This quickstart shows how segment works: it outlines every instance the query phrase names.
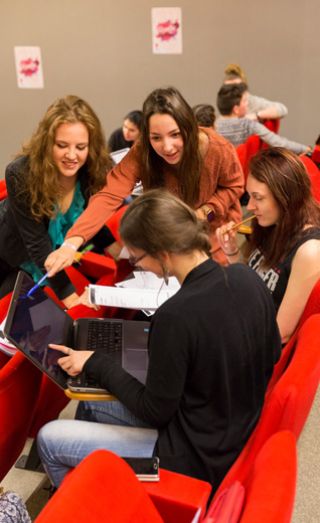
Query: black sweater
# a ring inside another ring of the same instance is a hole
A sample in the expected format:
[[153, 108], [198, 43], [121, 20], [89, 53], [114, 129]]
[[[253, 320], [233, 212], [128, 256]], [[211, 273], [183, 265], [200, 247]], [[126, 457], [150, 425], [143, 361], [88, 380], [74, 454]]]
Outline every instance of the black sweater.
[[190, 272], [179, 291], [159, 308], [152, 320], [149, 338], [149, 368], [145, 387], [105, 355], [98, 353], [92, 355], [85, 365], [85, 373], [97, 379], [137, 416], [159, 431], [155, 452], [159, 456], [162, 467], [209, 481], [215, 489], [242, 449], [257, 421], [263, 404], [265, 390], [274, 365], [280, 355], [280, 340], [271, 296], [260, 278], [248, 267], [238, 264], [223, 268], [210, 259]]
[[[33, 261], [44, 273], [44, 262], [53, 249], [51, 240], [48, 233], [49, 219], [44, 218], [37, 222], [31, 213], [30, 204], [25, 194], [21, 197], [21, 186], [30, 175], [30, 171], [27, 157], [21, 156], [7, 166], [5, 176], [8, 193], [8, 198], [0, 202], [0, 259], [13, 268], [18, 268], [24, 261]], [[61, 300], [74, 292], [74, 287], [64, 270], [50, 278], [50, 284]], [[82, 193], [84, 197], [86, 206], [90, 196], [89, 191], [87, 167], [83, 166], [79, 171], [78, 176]], [[92, 240], [102, 248], [110, 242], [105, 226]]]

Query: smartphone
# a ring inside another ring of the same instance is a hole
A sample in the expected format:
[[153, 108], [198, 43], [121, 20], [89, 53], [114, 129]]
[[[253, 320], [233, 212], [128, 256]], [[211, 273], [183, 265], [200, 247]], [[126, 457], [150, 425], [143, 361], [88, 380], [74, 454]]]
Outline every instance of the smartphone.
[[88, 382], [86, 377], [84, 373], [82, 373], [75, 377], [69, 377], [67, 380], [67, 385], [69, 390], [76, 393], [100, 394], [109, 394], [109, 392], [104, 389], [97, 386], [93, 386]]
[[159, 457], [154, 456], [154, 457], [139, 458], [135, 457], [125, 457], [123, 458], [131, 467], [134, 471], [137, 477], [141, 481], [159, 481], [160, 478], [159, 473]]

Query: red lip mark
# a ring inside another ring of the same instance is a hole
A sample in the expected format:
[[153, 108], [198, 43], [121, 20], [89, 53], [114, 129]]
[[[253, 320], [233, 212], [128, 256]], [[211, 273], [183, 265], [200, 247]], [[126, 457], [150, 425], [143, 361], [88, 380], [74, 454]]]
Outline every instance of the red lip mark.
[[38, 72], [40, 63], [38, 59], [26, 58], [28, 59], [21, 60], [20, 63], [20, 73], [25, 76], [29, 77], [37, 73]]
[[157, 31], [156, 37], [160, 39], [162, 41], [167, 41], [173, 38], [177, 35], [179, 27], [179, 23], [176, 19], [176, 21], [167, 20], [167, 21], [157, 24]]

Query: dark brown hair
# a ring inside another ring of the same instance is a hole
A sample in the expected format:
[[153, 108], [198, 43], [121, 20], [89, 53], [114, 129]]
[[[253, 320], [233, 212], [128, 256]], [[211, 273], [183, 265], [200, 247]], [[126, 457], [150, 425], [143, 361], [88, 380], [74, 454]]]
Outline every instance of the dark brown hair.
[[199, 148], [198, 126], [191, 107], [187, 103], [178, 90], [173, 87], [155, 89], [147, 98], [143, 105], [143, 119], [141, 133], [142, 180], [145, 189], [155, 188], [164, 186], [164, 174], [165, 162], [155, 151], [150, 143], [149, 132], [149, 121], [151, 116], [155, 114], [168, 114], [174, 119], [181, 133], [184, 145], [182, 159], [178, 166], [177, 175], [179, 187], [179, 195], [188, 205], [195, 206], [199, 198], [199, 187], [201, 163]]
[[248, 86], [244, 83], [238, 83], [236, 84], [224, 84], [218, 92], [217, 97], [217, 106], [222, 116], [223, 115], [230, 115], [232, 112], [235, 105], [240, 105], [243, 94], [248, 91]]
[[277, 203], [279, 210], [279, 219], [277, 224], [267, 227], [262, 227], [255, 221], [249, 244], [250, 251], [257, 247], [263, 252], [266, 266], [271, 266], [285, 257], [296, 243], [301, 235], [305, 225], [320, 226], [320, 207], [312, 197], [310, 180], [304, 165], [296, 154], [283, 148], [269, 148], [258, 153], [250, 162], [250, 175], [257, 180], [267, 185]]
[[211, 245], [208, 234], [208, 226], [205, 222], [198, 220], [194, 211], [182, 201], [164, 189], [154, 189], [145, 193], [132, 202], [121, 219], [120, 234], [124, 242], [129, 246], [140, 249], [154, 257], [158, 254], [165, 251], [175, 253], [187, 253], [197, 250], [205, 252], [210, 256]]
[[215, 110], [213, 106], [209, 104], [198, 104], [193, 107], [193, 112], [195, 116], [197, 122], [199, 126], [208, 127], [214, 127], [214, 123], [216, 118], [215, 114]]

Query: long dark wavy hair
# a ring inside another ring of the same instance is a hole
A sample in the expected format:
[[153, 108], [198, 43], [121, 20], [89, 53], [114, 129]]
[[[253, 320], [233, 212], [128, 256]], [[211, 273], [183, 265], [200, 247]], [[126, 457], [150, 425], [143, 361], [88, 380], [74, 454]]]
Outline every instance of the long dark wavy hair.
[[173, 87], [156, 89], [148, 96], [143, 105], [143, 117], [141, 133], [142, 182], [145, 190], [164, 186], [164, 171], [166, 163], [155, 151], [150, 143], [149, 132], [149, 121], [151, 116], [155, 114], [168, 114], [174, 119], [181, 133], [184, 145], [182, 159], [178, 166], [176, 175], [178, 180], [179, 188], [179, 195], [185, 202], [194, 207], [199, 198], [199, 187], [201, 163], [201, 158], [199, 150], [199, 139], [197, 123], [191, 107], [188, 104], [177, 89]]
[[30, 202], [31, 212], [35, 219], [40, 220], [45, 217], [52, 218], [56, 211], [57, 200], [61, 190], [58, 180], [58, 172], [53, 160], [53, 149], [56, 131], [59, 126], [64, 123], [75, 123], [80, 122], [84, 124], [88, 131], [89, 137], [89, 145], [88, 156], [85, 167], [88, 178], [89, 195], [93, 194], [103, 187], [105, 183], [107, 171], [113, 166], [107, 151], [104, 133], [99, 119], [88, 103], [75, 95], [68, 95], [55, 101], [47, 110], [28, 143], [23, 146], [22, 151], [18, 156], [28, 156], [28, 165], [24, 184], [21, 188], [20, 196], [26, 196]]
[[265, 259], [264, 266], [269, 267], [285, 258], [301, 236], [306, 225], [320, 227], [320, 206], [314, 199], [311, 192], [311, 183], [304, 165], [297, 155], [283, 148], [269, 148], [258, 153], [251, 161], [249, 169], [250, 175], [257, 180], [267, 185], [277, 203], [279, 211], [279, 219], [276, 224], [268, 227], [261, 227], [255, 219], [253, 226], [253, 232], [250, 236], [247, 255], [258, 247], [264, 255]]

